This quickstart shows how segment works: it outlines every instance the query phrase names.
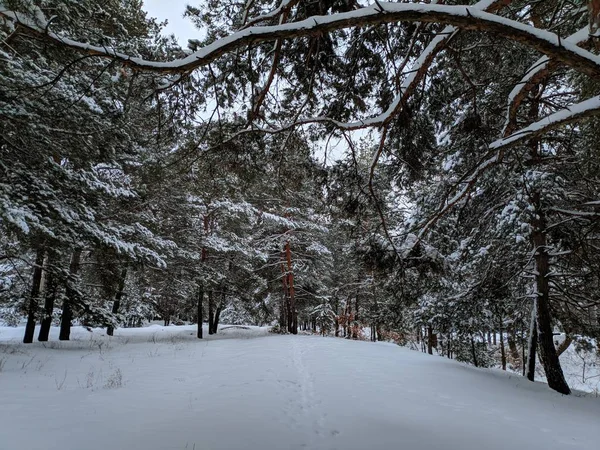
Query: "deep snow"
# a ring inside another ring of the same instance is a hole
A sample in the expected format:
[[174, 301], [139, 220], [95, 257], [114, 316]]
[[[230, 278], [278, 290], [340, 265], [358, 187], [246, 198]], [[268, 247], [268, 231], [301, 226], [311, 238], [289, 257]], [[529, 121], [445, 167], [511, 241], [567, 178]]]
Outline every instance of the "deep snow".
[[105, 337], [101, 330], [88, 331], [75, 327], [73, 342], [56, 342], [57, 329], [52, 331], [51, 342], [20, 345], [23, 328], [0, 328], [0, 450], [84, 449], [89, 450], [248, 449], [362, 449], [451, 450], [524, 448], [550, 450], [571, 448], [593, 450], [600, 448], [600, 399], [590, 396], [560, 396], [541, 383], [531, 383], [518, 376], [496, 370], [483, 370], [387, 344], [308, 336], [275, 336], [261, 328], [221, 330], [219, 335], [199, 342], [195, 337], [194, 327], [155, 327], [117, 330], [114, 338]]

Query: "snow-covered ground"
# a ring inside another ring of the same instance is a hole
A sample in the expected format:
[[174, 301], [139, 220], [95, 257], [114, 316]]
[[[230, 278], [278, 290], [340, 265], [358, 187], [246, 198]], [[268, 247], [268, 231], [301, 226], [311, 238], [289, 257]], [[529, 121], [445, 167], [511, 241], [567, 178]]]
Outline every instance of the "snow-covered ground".
[[72, 342], [56, 342], [57, 330], [53, 330], [51, 343], [20, 344], [23, 328], [0, 328], [0, 449], [5, 450], [100, 450], [141, 449], [145, 450], [280, 449], [306, 449], [497, 450], [510, 448], [599, 450], [600, 446], [600, 397], [578, 395], [560, 396], [541, 383], [530, 383], [516, 375], [496, 370], [483, 370], [384, 343], [358, 342], [332, 338], [269, 335], [265, 328], [222, 328], [219, 335], [200, 341], [196, 339], [194, 327], [167, 327], [153, 326], [141, 329], [118, 329], [114, 338], [103, 336], [103, 331], [74, 328]]

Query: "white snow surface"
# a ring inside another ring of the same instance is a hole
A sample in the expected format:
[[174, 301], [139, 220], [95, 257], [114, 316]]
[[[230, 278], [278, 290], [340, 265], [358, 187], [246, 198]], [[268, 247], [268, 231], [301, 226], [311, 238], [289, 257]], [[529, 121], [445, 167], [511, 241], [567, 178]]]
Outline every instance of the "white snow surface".
[[95, 450], [143, 449], [148, 450], [316, 449], [497, 450], [511, 448], [597, 450], [600, 440], [600, 399], [582, 394], [562, 397], [541, 383], [531, 383], [519, 376], [497, 370], [478, 369], [436, 356], [431, 356], [390, 344], [352, 341], [329, 337], [269, 335], [266, 328], [221, 328], [218, 335], [198, 341], [193, 326], [163, 327], [156, 325], [140, 329], [119, 329], [111, 339], [100, 330], [73, 329], [71, 342], [57, 342], [57, 329], [53, 329], [49, 343], [20, 344], [23, 328], [0, 328], [0, 448], [4, 450], [78, 449]]

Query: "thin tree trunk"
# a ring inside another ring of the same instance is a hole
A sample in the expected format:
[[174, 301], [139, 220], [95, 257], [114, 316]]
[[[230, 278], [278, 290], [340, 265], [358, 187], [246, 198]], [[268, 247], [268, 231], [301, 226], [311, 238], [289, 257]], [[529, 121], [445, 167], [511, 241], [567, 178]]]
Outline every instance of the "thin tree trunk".
[[226, 294], [224, 290], [223, 294], [223, 298], [222, 301], [217, 307], [214, 315], [213, 322], [213, 333], [211, 334], [217, 334], [220, 317], [226, 298]]
[[433, 354], [433, 330], [431, 325], [430, 324], [427, 328], [427, 353], [431, 355]]
[[513, 363], [515, 367], [521, 368], [521, 360], [520, 356], [516, 342], [515, 335], [515, 331], [512, 327], [507, 334], [507, 339], [510, 355]]
[[573, 341], [573, 338], [568, 334], [565, 335], [565, 340], [558, 346], [557, 351], [558, 356], [562, 355], [569, 347]]
[[[120, 303], [123, 293], [125, 285], [125, 282], [127, 274], [127, 269], [123, 269], [120, 275], [119, 282], [112, 308], [112, 314], [115, 315], [119, 312]], [[114, 328], [111, 324], [107, 328], [107, 335], [113, 336], [114, 332]]]
[[292, 263], [292, 259], [290, 242], [288, 240], [286, 243], [285, 250], [287, 266], [287, 284], [289, 291], [289, 308], [290, 316], [287, 320], [291, 320], [290, 327], [289, 331], [293, 334], [297, 334], [298, 330], [297, 320], [296, 301], [295, 297], [294, 276]]
[[339, 302], [336, 298], [335, 307], [335, 317], [334, 321], [335, 329], [335, 334], [334, 332], [335, 337], [339, 337], [340, 326], [339, 321]]
[[281, 332], [289, 331], [289, 326], [288, 322], [289, 318], [289, 301], [288, 297], [289, 295], [289, 291], [287, 281], [287, 274], [284, 263], [285, 255], [283, 255], [283, 259], [281, 263], [281, 268], [283, 288], [283, 295], [281, 303], [280, 318], [280, 324]]
[[537, 313], [537, 301], [534, 301], [534, 306], [533, 304], [528, 343], [527, 362], [527, 379], [533, 382], [535, 379], [536, 353], [538, 336], [537, 338], [537, 319], [536, 321]]
[[353, 333], [353, 325], [354, 317], [352, 311], [352, 304], [350, 299], [348, 299], [348, 320], [347, 318], [348, 324], [348, 331], [346, 337], [346, 338], [350, 339], [352, 337]]
[[550, 272], [550, 257], [547, 250], [546, 223], [544, 214], [540, 206], [540, 193], [534, 193], [532, 198], [535, 208], [536, 216], [533, 220], [532, 242], [535, 254], [537, 301], [537, 323], [539, 351], [549, 387], [567, 396], [571, 391], [565, 379], [554, 343], [549, 301], [550, 287], [548, 280]]
[[506, 355], [504, 341], [503, 327], [501, 323], [499, 331], [499, 338], [501, 353], [501, 358], [502, 370], [506, 370]]
[[282, 333], [285, 331], [287, 322], [286, 319], [286, 297], [285, 292], [281, 299], [280, 308], [280, 316], [279, 318], [280, 330]]
[[24, 343], [33, 343], [38, 306], [41, 284], [44, 260], [44, 252], [42, 249], [38, 249], [36, 253], [35, 265], [32, 277], [32, 286], [29, 299], [27, 321], [23, 342]]
[[[52, 323], [52, 319], [57, 290], [57, 281], [55, 276], [52, 272], [45, 269], [46, 274], [45, 278], [44, 299], [45, 297], [44, 312], [44, 316], [42, 319], [38, 337], [38, 341], [43, 342], [48, 341]], [[46, 268], [51, 262], [55, 262], [51, 258], [49, 253], [46, 263]]]
[[75, 302], [77, 293], [75, 288], [73, 286], [79, 271], [82, 249], [76, 249], [72, 255], [69, 270], [69, 278], [67, 282], [66, 295], [63, 300], [63, 304], [59, 338], [61, 341], [70, 339], [71, 323], [73, 314], [72, 309]]
[[354, 318], [355, 326], [352, 327], [353, 333], [352, 338], [357, 340], [358, 336], [358, 330], [359, 310], [359, 302], [358, 295], [356, 295], [355, 300], [355, 311]]
[[203, 288], [204, 287], [200, 286], [198, 295], [197, 304], [197, 320], [198, 324], [197, 329], [197, 338], [202, 340], [203, 336], [203, 303], [204, 293]]
[[472, 335], [471, 336], [471, 348], [472, 356], [475, 367], [479, 367], [476, 353], [476, 351], [475, 341]]
[[212, 289], [208, 291], [208, 312], [209, 318], [208, 316], [209, 324], [209, 335], [213, 335], [214, 317], [214, 304], [213, 293]]

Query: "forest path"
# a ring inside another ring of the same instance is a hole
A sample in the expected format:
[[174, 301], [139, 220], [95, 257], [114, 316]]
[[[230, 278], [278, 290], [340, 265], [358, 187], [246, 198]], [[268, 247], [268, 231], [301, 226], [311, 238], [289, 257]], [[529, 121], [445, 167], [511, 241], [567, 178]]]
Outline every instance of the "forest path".
[[495, 370], [483, 370], [387, 344], [308, 336], [275, 336], [254, 328], [244, 340], [245, 331], [231, 330], [201, 342], [194, 338], [193, 327], [156, 327], [146, 330], [117, 330], [117, 336], [110, 340], [95, 333], [82, 332], [73, 342], [24, 345], [11, 342], [0, 328], [0, 357], [6, 360], [0, 376], [0, 448], [10, 450], [73, 449], [222, 450], [244, 449], [277, 450], [295, 449], [342, 450], [366, 449], [447, 450], [526, 448], [597, 450], [600, 439], [600, 398], [564, 397], [549, 390], [546, 385]]

